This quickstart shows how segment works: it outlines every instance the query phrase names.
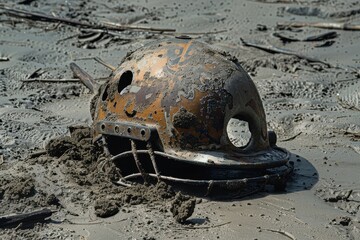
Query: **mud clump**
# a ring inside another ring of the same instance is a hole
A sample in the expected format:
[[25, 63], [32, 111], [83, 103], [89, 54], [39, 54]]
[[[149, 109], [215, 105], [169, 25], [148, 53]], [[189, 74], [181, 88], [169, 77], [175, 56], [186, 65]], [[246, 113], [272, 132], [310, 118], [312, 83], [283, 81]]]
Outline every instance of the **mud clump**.
[[177, 193], [174, 200], [172, 201], [170, 210], [172, 213], [175, 220], [180, 223], [184, 223], [193, 213], [195, 208], [196, 203], [195, 199], [188, 196], [184, 195], [179, 192], [180, 193]]
[[70, 128], [71, 136], [66, 136], [50, 140], [46, 147], [49, 156], [54, 157], [60, 158], [64, 161], [69, 160], [77, 160], [84, 161], [88, 163], [92, 162], [97, 160], [99, 156], [103, 153], [102, 148], [96, 144], [92, 144], [92, 139], [91, 132], [90, 128], [81, 126], [80, 126]]
[[70, 137], [69, 136], [65, 136], [65, 137], [58, 138], [50, 140], [48, 144], [46, 145], [46, 149], [49, 155], [53, 157], [60, 157], [67, 151], [75, 146], [76, 146], [76, 142]]
[[354, 215], [358, 213], [360, 204], [359, 203], [359, 198], [360, 194], [358, 190], [349, 188], [345, 189], [342, 189], [336, 186], [332, 186], [328, 187], [322, 187], [317, 189], [315, 194], [326, 202], [335, 207], [342, 210]]
[[321, 188], [317, 190], [317, 195], [327, 202], [337, 202], [343, 200], [345, 201], [348, 200], [352, 193], [352, 189], [348, 190], [330, 189], [332, 188], [326, 189], [321, 189]]
[[37, 183], [38, 182], [25, 171], [29, 169], [23, 169], [23, 176], [16, 175], [9, 171], [9, 173], [5, 173], [0, 179], [0, 201], [1, 203], [0, 214], [9, 215], [7, 214], [26, 212], [42, 207], [49, 206], [46, 202], [47, 192], [42, 190]]
[[335, 225], [348, 226], [350, 225], [351, 221], [352, 221], [350, 217], [344, 216], [340, 216], [338, 217], [337, 217], [331, 221], [331, 224]]
[[34, 184], [33, 179], [29, 178], [18, 178], [9, 183], [4, 190], [6, 196], [10, 199], [16, 200], [29, 197], [35, 195], [35, 188]]
[[157, 202], [162, 201], [173, 198], [175, 196], [175, 192], [173, 190], [170, 186], [163, 182], [159, 182], [154, 186], [147, 186], [139, 184], [132, 187], [126, 188], [120, 193], [117, 196], [118, 201], [123, 205], [136, 205], [144, 203], [153, 202]]
[[85, 126], [73, 126], [69, 127], [69, 128], [71, 135], [71, 137], [75, 142], [80, 143], [83, 141], [81, 140], [88, 140], [92, 138], [91, 130], [89, 127]]
[[54, 194], [50, 194], [48, 197], [47, 195], [46, 202], [49, 206], [50, 205], [60, 206], [61, 204], [60, 205], [60, 201]]
[[[169, 212], [168, 203], [172, 201], [170, 210], [177, 222], [183, 223], [194, 212], [195, 204], [195, 199], [180, 193], [176, 194], [172, 187], [163, 182], [159, 181], [154, 185], [136, 184], [130, 187], [124, 187], [116, 186], [110, 181], [117, 181], [120, 177], [118, 171], [113, 163], [109, 161], [109, 157], [104, 154], [102, 146], [96, 143], [92, 143], [91, 128], [78, 126], [70, 128], [71, 136], [61, 137], [50, 141], [46, 148], [48, 152], [47, 163], [56, 164], [65, 175], [69, 177], [67, 181], [74, 182], [81, 186], [91, 186], [91, 188], [85, 191], [90, 193], [91, 199], [86, 203], [94, 206], [96, 216], [103, 218], [110, 217], [118, 213], [119, 209], [141, 204], [156, 204], [156, 208], [161, 212]], [[49, 195], [45, 201], [47, 205], [60, 205], [59, 200], [54, 196]]]
[[107, 199], [100, 199], [95, 202], [95, 207], [94, 205], [95, 210], [95, 214], [99, 217], [104, 218], [110, 217], [118, 213], [119, 211], [119, 209], [116, 203], [116, 201]]

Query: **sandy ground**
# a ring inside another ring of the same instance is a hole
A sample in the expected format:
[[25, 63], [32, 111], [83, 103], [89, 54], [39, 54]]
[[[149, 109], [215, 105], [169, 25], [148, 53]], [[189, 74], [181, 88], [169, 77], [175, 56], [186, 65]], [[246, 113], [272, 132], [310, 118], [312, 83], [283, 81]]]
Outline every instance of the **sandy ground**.
[[[360, 71], [360, 32], [312, 28], [279, 28], [276, 23], [289, 21], [322, 22], [349, 22], [360, 25], [360, 1], [321, 0], [307, 1], [235, 1], [114, 1], [109, 0], [69, 1], [42, 0], [26, 1], [22, 4], [4, 0], [0, 3], [11, 7], [89, 22], [109, 21], [127, 24], [176, 29], [177, 33], [206, 33], [192, 36], [210, 44], [217, 49], [227, 51], [238, 58], [255, 82], [262, 97], [269, 127], [278, 133], [278, 145], [291, 151], [296, 170], [284, 193], [264, 192], [258, 193], [239, 200], [225, 201], [213, 201], [198, 198], [195, 211], [186, 225], [176, 223], [168, 209], [171, 201], [165, 197], [143, 199], [137, 204], [126, 204], [125, 195], [119, 194], [117, 188], [100, 182], [110, 176], [86, 172], [97, 160], [51, 158], [47, 156], [29, 158], [33, 152], [43, 149], [50, 139], [69, 134], [68, 126], [83, 124], [91, 125], [89, 107], [91, 96], [86, 88], [76, 82], [64, 83], [22, 82], [28, 78], [55, 79], [73, 79], [68, 63], [75, 62], [100, 81], [111, 74], [109, 70], [92, 59], [98, 56], [116, 67], [129, 50], [133, 50], [153, 40], [168, 37], [164, 34], [142, 31], [121, 31], [114, 35], [90, 33], [77, 27], [61, 24], [26, 20], [6, 15], [0, 9], [0, 159], [0, 214], [22, 213], [45, 207], [57, 210], [48, 222], [29, 229], [16, 228], [0, 230], [1, 239], [231, 239], [360, 239], [360, 110]], [[294, 56], [270, 53], [242, 45], [241, 38], [247, 41], [268, 44], [318, 58], [325, 63], [311, 62]], [[96, 200], [106, 198], [111, 209], [115, 201], [125, 201], [119, 208], [120, 212], [110, 218], [98, 218], [96, 212]], [[282, 42], [274, 33], [300, 39], [335, 30], [338, 36], [330, 40]], [[155, 195], [163, 190], [155, 189]]]

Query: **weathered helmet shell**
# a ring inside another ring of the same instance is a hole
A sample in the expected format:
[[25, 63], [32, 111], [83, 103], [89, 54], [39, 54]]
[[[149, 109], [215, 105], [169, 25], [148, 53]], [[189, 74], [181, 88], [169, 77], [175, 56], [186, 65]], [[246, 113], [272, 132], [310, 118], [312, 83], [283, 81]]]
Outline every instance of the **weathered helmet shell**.
[[[187, 38], [178, 38], [165, 41], [157, 41], [147, 45], [128, 55], [114, 72], [109, 82], [103, 87], [99, 97], [94, 118], [95, 134], [109, 135], [146, 141], [157, 141], [158, 149], [177, 158], [188, 161], [195, 161], [207, 164], [219, 164], [246, 168], [257, 167], [262, 168], [282, 165], [288, 160], [287, 152], [270, 145], [268, 135], [264, 110], [257, 90], [253, 82], [237, 61], [226, 54], [214, 50], [204, 43]], [[248, 144], [243, 148], [236, 147], [232, 144], [227, 134], [227, 124], [232, 117], [248, 122], [251, 134], [251, 138]]]

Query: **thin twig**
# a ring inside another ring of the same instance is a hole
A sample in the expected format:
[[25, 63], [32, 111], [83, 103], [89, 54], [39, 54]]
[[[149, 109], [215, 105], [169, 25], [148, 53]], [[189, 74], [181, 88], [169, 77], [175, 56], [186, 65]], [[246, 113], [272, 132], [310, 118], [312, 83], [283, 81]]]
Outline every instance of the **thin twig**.
[[98, 62], [111, 70], [114, 71], [116, 70], [116, 67], [112, 66], [112, 65], [105, 62], [105, 61], [98, 57], [94, 57], [94, 60]]
[[70, 67], [76, 77], [78, 77], [83, 84], [92, 92], [90, 93], [94, 93], [97, 91], [98, 87], [98, 85], [94, 79], [87, 73], [74, 63], [70, 63]]
[[131, 25], [123, 25], [111, 22], [105, 22], [101, 24], [91, 23], [84, 22], [66, 18], [57, 17], [41, 13], [36, 13], [28, 11], [18, 9], [14, 9], [10, 7], [6, 6], [0, 5], [0, 9], [4, 10], [8, 14], [16, 17], [25, 18], [33, 20], [51, 22], [59, 22], [73, 26], [79, 26], [89, 28], [103, 29], [122, 30], [138, 30], [142, 31], [165, 32], [175, 32], [177, 29], [161, 28], [157, 28], [145, 26]]
[[[67, 222], [74, 225], [94, 225], [104, 223], [104, 221], [100, 220], [102, 221], [86, 222], [75, 222], [69, 219], [64, 219], [63, 223], [64, 222]], [[111, 223], [115, 223], [122, 222], [128, 220], [128, 218], [124, 218], [116, 221], [112, 221]]]
[[24, 79], [20, 81], [25, 82], [79, 82], [80, 80], [75, 78], [73, 79], [43, 79], [37, 78], [34, 78], [30, 79]]
[[42, 68], [39, 68], [37, 69], [33, 72], [27, 76], [27, 79], [31, 79], [35, 78], [34, 79], [38, 77], [44, 73], [45, 72], [44, 70], [42, 71], [41, 72]]
[[[166, 32], [162, 33], [162, 35], [171, 36], [179, 37], [184, 36], [203, 35], [214, 34], [226, 32], [228, 31], [226, 29], [222, 29], [222, 30], [213, 31], [203, 32]], [[199, 36], [190, 37], [193, 39], [196, 38], [200, 38], [200, 36]]]
[[[176, 31], [170, 32], [162, 32], [162, 35], [171, 36], [175, 36], [194, 35], [202, 35], [215, 34], [220, 33], [227, 32], [226, 28], [221, 30], [204, 32], [174, 32]], [[106, 29], [95, 29], [87, 28], [85, 29], [79, 29], [89, 32], [102, 32], [108, 34], [112, 36], [120, 37], [120, 40], [129, 41], [129, 42], [134, 40], [135, 39], [124, 38], [123, 35], [119, 34], [119, 32], [114, 31], [115, 29], [114, 30]], [[139, 39], [141, 38], [136, 38]]]
[[0, 228], [5, 228], [22, 224], [27, 223], [25, 224], [42, 222], [44, 221], [51, 216], [54, 211], [53, 211], [47, 208], [36, 211], [35, 211], [28, 213], [18, 214], [0, 217], [1, 221], [0, 222]]
[[262, 228], [260, 229], [268, 231], [278, 233], [285, 236], [289, 238], [289, 239], [296, 240], [296, 238], [290, 233], [280, 229], [281, 230], [270, 229], [266, 229]]
[[175, 29], [165, 28], [157, 28], [145, 26], [131, 25], [125, 25], [117, 23], [110, 22], [106, 21], [101, 23], [108, 29], [115, 30], [143, 30], [152, 31], [169, 32], [173, 32], [177, 31]]
[[[83, 22], [71, 19], [58, 17], [45, 14], [41, 13], [36, 13], [28, 11], [18, 9], [14, 9], [7, 6], [0, 5], [0, 9], [3, 9], [8, 14], [15, 17], [29, 19], [36, 21], [56, 22], [79, 27], [87, 28], [95, 30], [101, 30], [111, 35], [116, 35], [116, 33], [109, 30], [113, 30], [121, 31], [128, 30], [133, 30], [151, 32], [155, 32], [165, 34], [169, 34], [174, 35], [177, 29], [167, 28], [158, 28], [146, 26], [134, 25], [125, 25], [108, 21], [100, 23], [101, 24]], [[218, 30], [220, 31], [199, 32], [177, 33], [175, 35], [199, 35], [214, 34], [228, 31], [226, 30]]]
[[310, 62], [317, 62], [322, 63], [330, 67], [330, 64], [324, 62], [314, 57], [304, 55], [300, 53], [294, 52], [290, 50], [286, 49], [278, 48], [269, 44], [259, 44], [251, 42], [246, 41], [241, 38], [242, 43], [246, 46], [257, 48], [271, 53], [279, 53], [283, 54], [296, 56], [302, 59], [304, 59]]
[[90, 27], [94, 27], [94, 25], [89, 23], [79, 21], [70, 19], [57, 17], [40, 13], [36, 13], [28, 11], [16, 9], [11, 8], [7, 6], [1, 6], [0, 4], [0, 9], [3, 9], [8, 14], [16, 17], [25, 18], [33, 20], [45, 21], [49, 22], [61, 22], [69, 25], [76, 26]]
[[316, 35], [309, 36], [301, 39], [302, 38], [296, 38], [284, 35], [281, 33], [276, 33], [278, 32], [273, 33], [273, 36], [280, 38], [283, 42], [287, 42], [302, 41], [306, 42], [309, 41], [321, 41], [335, 38], [338, 36], [337, 32], [333, 31], [329, 31], [331, 32], [327, 32]]
[[226, 29], [222, 29], [222, 30], [213, 31], [203, 32], [181, 32], [173, 33], [173, 35], [181, 36], [182, 35], [201, 35], [214, 34], [226, 32], [228, 31]]
[[42, 155], [45, 155], [47, 152], [47, 150], [41, 150], [34, 152], [30, 154], [30, 158], [33, 158], [38, 157]]
[[280, 140], [280, 142], [284, 142], [293, 140], [297, 137], [303, 133], [301, 132], [300, 132], [295, 135], [286, 139]]
[[[120, 37], [120, 40], [129, 41], [133, 41], [134, 39], [127, 38], [123, 38], [123, 35], [118, 32], [112, 30], [106, 29], [87, 28], [83, 28], [85, 29], [80, 29], [81, 32], [87, 32], [91, 33], [89, 32], [100, 33], [104, 33], [112, 36], [119, 37]], [[136, 39], [140, 39], [142, 38], [138, 38]]]
[[183, 228], [188, 229], [207, 229], [214, 228], [226, 225], [232, 223], [230, 222], [231, 221], [227, 222], [211, 226], [201, 226], [197, 227], [184, 225]]
[[94, 225], [103, 223], [103, 221], [86, 222], [75, 222], [71, 220], [67, 219], [65, 219], [64, 222], [67, 222], [73, 225]]
[[356, 31], [360, 31], [360, 25], [358, 25], [347, 23], [326, 22], [284, 22], [282, 23], [277, 23], [277, 26], [280, 27], [293, 27], [297, 28], [302, 27], [310, 27], [328, 29], [336, 29], [341, 30]]

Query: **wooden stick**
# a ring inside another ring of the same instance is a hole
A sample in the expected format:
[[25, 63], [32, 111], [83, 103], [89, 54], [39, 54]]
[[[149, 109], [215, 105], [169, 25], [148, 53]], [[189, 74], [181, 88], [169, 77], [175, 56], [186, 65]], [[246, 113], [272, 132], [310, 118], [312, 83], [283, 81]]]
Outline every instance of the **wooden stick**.
[[[135, 39], [125, 38], [124, 38], [122, 34], [117, 31], [112, 30], [108, 29], [104, 29], [90, 28], [84, 28], [79, 30], [82, 32], [92, 32], [103, 33], [113, 36], [120, 37], [120, 40], [128, 41], [132, 41]], [[136, 38], [139, 39], [141, 38]], [[79, 33], [78, 35], [80, 35]]]
[[87, 222], [75, 222], [69, 219], [65, 219], [64, 222], [67, 222], [74, 225], [91, 225], [100, 224], [104, 222], [105, 221], [101, 221]]
[[129, 30], [127, 29], [136, 30], [143, 30], [152, 31], [169, 32], [173, 32], [177, 31], [175, 29], [165, 28], [157, 28], [145, 26], [131, 25], [125, 25], [117, 23], [110, 22], [106, 21], [107, 22], [102, 22], [104, 26], [108, 29], [115, 30]]
[[124, 30], [138, 30], [142, 31], [165, 32], [175, 32], [177, 29], [161, 28], [157, 28], [145, 26], [129, 25], [124, 25], [116, 23], [110, 22], [105, 22], [102, 24], [89, 23], [65, 18], [57, 17], [41, 13], [36, 13], [28, 11], [10, 8], [9, 6], [0, 5], [0, 9], [4, 10], [8, 14], [17, 17], [40, 21], [55, 22], [59, 22], [73, 26], [79, 26], [88, 28], [103, 29]]
[[44, 209], [40, 210], [29, 213], [19, 214], [7, 216], [0, 217], [0, 228], [5, 228], [15, 226], [20, 224], [33, 223], [41, 222], [52, 215], [53, 211], [49, 210], [51, 209]]
[[76, 77], [78, 77], [83, 84], [89, 89], [91, 93], [95, 93], [97, 91], [98, 87], [98, 85], [94, 79], [87, 73], [74, 63], [70, 63], [70, 67]]
[[7, 11], [5, 12], [16, 17], [32, 19], [33, 20], [46, 21], [57, 22], [61, 22], [70, 25], [76, 26], [91, 27], [95, 27], [93, 26], [95, 25], [84, 22], [82, 22], [75, 20], [63, 18], [53, 16], [40, 13], [36, 13], [28, 11], [16, 9], [11, 8], [7, 6], [1, 6], [0, 4], [0, 9]]
[[226, 225], [231, 223], [230, 220], [229, 222], [221, 223], [216, 225], [210, 226], [197, 226], [199, 227], [194, 226], [190, 226], [186, 225], [182, 226], [182, 229], [209, 229], [218, 227]]
[[296, 240], [296, 238], [290, 233], [280, 229], [281, 230], [269, 229], [265, 229], [261, 228], [261, 229], [272, 232], [278, 233], [287, 237], [292, 240]]
[[115, 71], [116, 69], [117, 68], [113, 66], [105, 62], [105, 61], [98, 57], [94, 57], [94, 60], [98, 62], [108, 68], [112, 71]]
[[313, 35], [300, 39], [302, 38], [296, 38], [284, 35], [282, 33], [278, 33], [278, 32], [273, 33], [273, 36], [280, 38], [283, 42], [303, 41], [305, 42], [314, 41], [321, 41], [335, 38], [339, 35], [334, 31], [329, 31], [331, 32], [322, 33], [317, 35]]
[[348, 23], [325, 22], [284, 22], [282, 23], [277, 23], [277, 26], [280, 27], [293, 27], [297, 28], [304, 27], [310, 27], [328, 29], [336, 29], [341, 30], [356, 31], [360, 31], [360, 25], [356, 25]]
[[30, 154], [30, 158], [32, 158], [39, 157], [39, 156], [47, 154], [47, 150], [40, 150], [35, 152], [34, 152]]
[[[228, 31], [226, 29], [222, 29], [222, 30], [213, 31], [203, 32], [167, 32], [162, 34], [165, 35], [166, 35], [178, 37], [190, 35], [200, 35], [214, 34], [226, 32]], [[198, 38], [200, 37], [196, 36]], [[190, 37], [193, 38], [194, 38], [194, 37]]]
[[[161, 34], [166, 35], [174, 36], [193, 35], [198, 35], [215, 34], [220, 33], [227, 32], [226, 28], [221, 30], [204, 32], [178, 32], [174, 31], [164, 32]], [[104, 29], [98, 29], [94, 28], [94, 29], [87, 28], [82, 30], [85, 30], [83, 31], [96, 32], [102, 32], [113, 36], [117, 36], [121, 37], [121, 41], [122, 40], [132, 41], [134, 39], [124, 38], [119, 33], [115, 31], [117, 29], [112, 29], [108, 28]], [[126, 25], [126, 26], [130, 26], [129, 25]], [[123, 26], [125, 26], [124, 25], [120, 25]], [[134, 25], [130, 25], [131, 26], [133, 26]], [[151, 31], [150, 29], [149, 31]]]
[[303, 133], [301, 132], [298, 133], [291, 137], [281, 140], [280, 141], [280, 142], [284, 142], [293, 140], [297, 137]]
[[265, 45], [263, 44], [259, 44], [251, 42], [246, 41], [241, 38], [240, 39], [245, 46], [253, 47], [256, 48], [272, 53], [279, 53], [283, 54], [296, 56], [302, 59], [304, 59], [310, 62], [317, 62], [322, 63], [330, 67], [330, 65], [329, 64], [314, 57], [304, 55], [300, 53], [294, 52], [290, 50], [286, 49], [278, 48], [269, 44]]
[[24, 79], [20, 81], [25, 82], [37, 82], [35, 81], [40, 82], [79, 82], [79, 79], [76, 78], [72, 79], [43, 79], [37, 78], [33, 78], [31, 79]]
[[[16, 9], [11, 8], [7, 6], [0, 5], [0, 9], [5, 10], [7, 14], [17, 17], [21, 18], [25, 18], [37, 21], [59, 22], [73, 26], [77, 26], [87, 28], [98, 29], [102, 29], [104, 33], [109, 30], [115, 30], [119, 31], [130, 30], [134, 30], [152, 32], [171, 33], [175, 33], [177, 29], [167, 28], [158, 28], [146, 26], [132, 25], [125, 25], [117, 23], [107, 21], [100, 24], [91, 23], [83, 22], [71, 19], [57, 17], [41, 13], [36, 13], [28, 11]], [[214, 34], [228, 31], [226, 30], [220, 30], [218, 31], [200, 32], [196, 33], [196, 32], [182, 33], [180, 34], [187, 35], [195, 35]], [[106, 33], [112, 35], [116, 34], [110, 31]]]

